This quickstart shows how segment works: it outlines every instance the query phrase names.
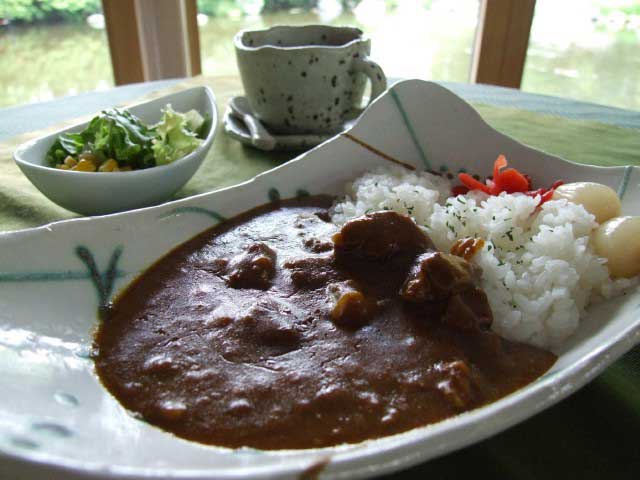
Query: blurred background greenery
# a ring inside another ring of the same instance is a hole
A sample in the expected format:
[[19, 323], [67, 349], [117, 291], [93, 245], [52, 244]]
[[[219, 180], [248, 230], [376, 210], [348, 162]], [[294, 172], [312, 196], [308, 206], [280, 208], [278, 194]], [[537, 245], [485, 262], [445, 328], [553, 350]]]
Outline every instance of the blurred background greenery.
[[101, 0], [3, 0], [0, 4], [0, 18], [4, 18], [19, 23], [26, 23], [47, 21], [78, 20], [84, 19], [85, 16], [98, 12], [101, 8]]
[[[233, 35], [240, 29], [266, 27], [277, 24], [352, 24], [364, 30], [372, 39], [372, 57], [381, 64], [389, 76], [467, 82], [478, 14], [479, 0], [288, 0], [198, 0], [203, 70], [205, 74], [233, 74], [237, 73], [232, 42]], [[633, 109], [640, 108], [640, 0], [537, 0], [522, 88], [526, 91], [551, 94]], [[106, 89], [114, 85], [100, 0], [0, 0], [0, 107], [42, 100], [86, 91]]]

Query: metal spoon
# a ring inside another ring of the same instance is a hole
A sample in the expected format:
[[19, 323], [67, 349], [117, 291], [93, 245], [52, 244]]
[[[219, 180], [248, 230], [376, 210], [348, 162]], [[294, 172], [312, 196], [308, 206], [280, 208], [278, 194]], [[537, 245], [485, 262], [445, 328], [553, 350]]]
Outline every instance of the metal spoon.
[[229, 103], [229, 105], [233, 113], [243, 121], [250, 132], [253, 145], [260, 149], [269, 151], [274, 149], [276, 141], [273, 137], [253, 114], [246, 98], [238, 96], [232, 98]]

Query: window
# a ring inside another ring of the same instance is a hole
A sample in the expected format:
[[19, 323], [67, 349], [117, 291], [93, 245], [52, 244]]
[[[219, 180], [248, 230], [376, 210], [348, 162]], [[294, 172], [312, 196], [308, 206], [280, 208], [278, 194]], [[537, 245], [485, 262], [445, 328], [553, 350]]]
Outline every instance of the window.
[[10, 2], [0, 2], [0, 56], [2, 67], [0, 71], [0, 107], [50, 99], [54, 97], [107, 88], [113, 85], [113, 76], [109, 52], [99, 0], [61, 0], [54, 2], [39, 2], [28, 0], [15, 0]]
[[[237, 75], [237, 69], [232, 38], [241, 29], [265, 28], [278, 24], [299, 25], [313, 23], [336, 25], [350, 24], [361, 28], [372, 40], [372, 58], [383, 67], [388, 77], [465, 82], [469, 80], [474, 39], [478, 22], [479, 0], [197, 0], [202, 70], [207, 75]], [[555, 95], [640, 110], [640, 0], [537, 0], [522, 84], [524, 91]], [[114, 81], [100, 0], [58, 0], [51, 2], [36, 0], [0, 1], [0, 107], [111, 87]], [[146, 1], [146, 6], [153, 9], [152, 2]]]
[[640, 0], [537, 0], [522, 84], [522, 89], [526, 91], [567, 97], [626, 108], [640, 110], [640, 10]]

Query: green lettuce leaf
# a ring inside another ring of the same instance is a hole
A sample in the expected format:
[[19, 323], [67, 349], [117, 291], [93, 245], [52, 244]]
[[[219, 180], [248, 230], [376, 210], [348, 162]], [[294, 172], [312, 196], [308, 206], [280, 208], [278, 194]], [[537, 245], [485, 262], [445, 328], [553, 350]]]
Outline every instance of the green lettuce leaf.
[[75, 156], [85, 151], [89, 151], [102, 160], [114, 158], [122, 165], [129, 165], [133, 168], [145, 168], [155, 166], [152, 149], [152, 142], [156, 135], [154, 129], [145, 125], [136, 117], [127, 111], [116, 109], [110, 109], [92, 119], [86, 129], [79, 133], [61, 134], [49, 150], [46, 156], [47, 163], [52, 166], [62, 162], [67, 155]]
[[187, 124], [188, 129], [194, 132], [198, 132], [205, 120], [199, 112], [193, 109], [184, 114]]
[[205, 139], [209, 133], [210, 130], [212, 125], [212, 120], [211, 116], [207, 113], [204, 118], [202, 123], [198, 129], [196, 130], [196, 134], [198, 138]]
[[188, 120], [186, 115], [173, 110], [169, 104], [163, 111], [163, 116], [160, 122], [155, 126], [158, 136], [153, 142], [152, 148], [157, 164], [162, 165], [170, 163], [189, 154], [197, 148], [203, 141], [198, 138], [196, 133], [189, 128]]
[[59, 142], [63, 149], [73, 155], [78, 154], [82, 152], [85, 144], [85, 140], [81, 134], [70, 133], [68, 134], [64, 134], [59, 137]]
[[146, 126], [135, 116], [126, 110], [114, 109], [106, 110], [91, 120], [85, 130], [79, 133], [61, 134], [46, 154], [46, 162], [51, 166], [60, 165], [68, 155], [75, 157], [86, 151], [93, 153], [101, 162], [113, 157], [122, 166], [130, 166], [135, 170], [170, 163], [190, 153], [198, 147], [202, 141], [199, 136], [206, 136], [211, 126], [211, 120], [208, 115], [205, 119], [195, 110], [183, 114], [175, 111], [168, 105], [163, 111], [163, 118], [156, 126]]
[[102, 115], [93, 119], [85, 132], [90, 150], [101, 159], [115, 158], [120, 165], [129, 165], [133, 168], [145, 168], [155, 166], [152, 149], [152, 142], [156, 135], [155, 131], [145, 125], [136, 117], [129, 112], [117, 109], [103, 111]]
[[82, 152], [86, 143], [82, 135], [77, 133], [70, 133], [68, 134], [63, 134], [59, 136], [47, 153], [45, 158], [47, 165], [54, 166], [63, 162], [68, 155], [75, 156]]

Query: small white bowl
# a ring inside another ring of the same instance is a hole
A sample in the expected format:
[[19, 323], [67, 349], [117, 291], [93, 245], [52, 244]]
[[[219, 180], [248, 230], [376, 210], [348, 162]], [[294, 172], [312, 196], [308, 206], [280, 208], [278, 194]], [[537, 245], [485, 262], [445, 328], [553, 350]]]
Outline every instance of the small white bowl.
[[94, 172], [82, 172], [57, 169], [45, 165], [45, 155], [58, 136], [63, 133], [82, 131], [89, 122], [84, 122], [23, 144], [14, 153], [14, 160], [25, 175], [44, 195], [57, 204], [71, 211], [86, 215], [102, 215], [155, 205], [169, 198], [192, 177], [203, 161], [212, 144], [217, 128], [217, 111], [213, 94], [208, 87], [194, 87], [133, 106], [127, 109], [147, 124], [157, 123], [161, 117], [161, 110], [169, 103], [176, 111], [185, 112], [193, 108], [204, 116], [208, 114], [212, 120], [210, 131], [200, 146], [190, 154], [169, 164], [136, 171], [104, 173]]

